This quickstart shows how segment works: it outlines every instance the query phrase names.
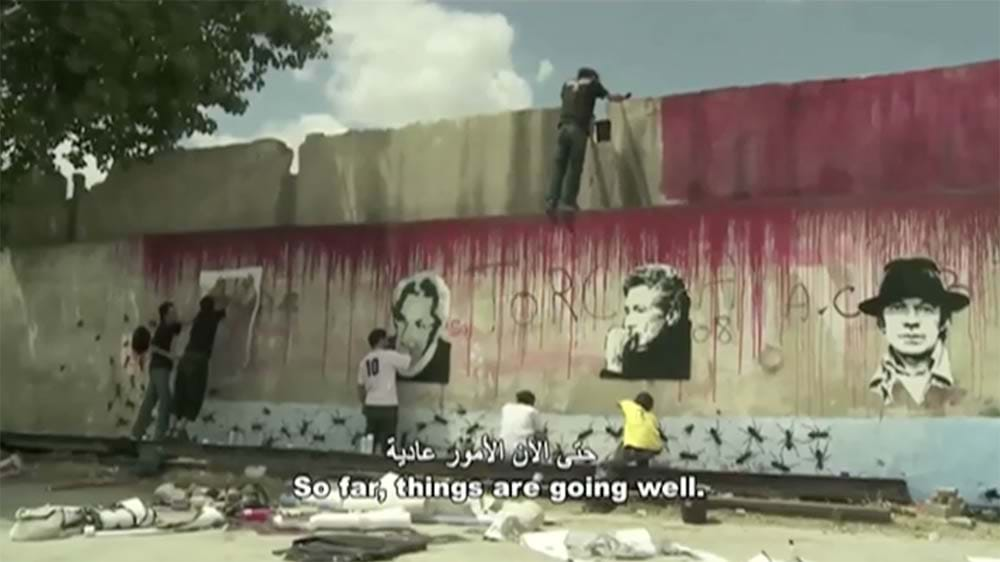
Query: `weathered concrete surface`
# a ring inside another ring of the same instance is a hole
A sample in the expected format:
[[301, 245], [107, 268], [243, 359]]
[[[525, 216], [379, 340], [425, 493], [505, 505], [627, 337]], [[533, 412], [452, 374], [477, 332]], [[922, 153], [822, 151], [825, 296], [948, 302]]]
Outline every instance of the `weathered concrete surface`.
[[[579, 203], [586, 209], [618, 209], [697, 201], [756, 198], [940, 193], [962, 191], [996, 191], [1000, 182], [1000, 80], [1000, 61], [867, 78], [732, 88], [611, 104], [612, 142], [590, 144]], [[252, 228], [279, 225], [320, 225], [369, 222], [393, 222], [539, 213], [552, 170], [557, 117], [554, 109], [540, 109], [415, 125], [396, 130], [352, 132], [332, 137], [313, 135], [301, 147], [298, 179], [288, 176], [293, 149], [269, 140], [223, 148], [175, 151], [125, 171], [116, 168], [106, 181], [80, 197], [79, 225], [70, 233], [83, 242], [150, 233]], [[67, 227], [45, 207], [23, 213], [17, 243], [36, 243], [57, 240]]]
[[[410, 126], [398, 130], [352, 132], [332, 137], [310, 136], [300, 149], [300, 172], [296, 186], [296, 225], [347, 223], [395, 222], [497, 215], [538, 214], [554, 167], [554, 151], [558, 113], [554, 110], [531, 110]], [[660, 152], [658, 100], [650, 99], [611, 105], [613, 141], [590, 144], [582, 182], [580, 201], [582, 207], [608, 209], [661, 204], [659, 169]]]
[[[789, 539], [794, 540], [800, 555], [814, 562], [879, 562], [892, 561], [923, 562], [964, 562], [966, 556], [996, 556], [997, 528], [984, 525], [972, 532], [921, 519], [901, 519], [893, 526], [835, 525], [829, 522], [747, 516], [725, 511], [712, 512], [722, 522], [704, 526], [683, 525], [676, 509], [645, 506], [646, 514], [638, 514], [628, 507], [608, 516], [581, 515], [579, 504], [546, 505], [547, 517], [553, 521], [552, 529], [565, 528], [588, 531], [609, 531], [628, 528], [647, 528], [653, 536], [712, 552], [733, 562], [744, 562], [764, 549], [775, 559], [786, 559]], [[139, 558], [167, 562], [180, 558], [194, 562], [216, 562], [220, 560], [272, 562], [277, 559], [271, 551], [288, 547], [296, 535], [260, 536], [247, 531], [216, 531], [149, 537], [93, 538], [76, 537], [63, 540], [17, 544], [8, 539], [12, 515], [17, 507], [50, 503], [75, 505], [101, 503], [106, 504], [133, 496], [148, 497], [159, 482], [148, 481], [135, 486], [46, 493], [43, 482], [4, 481], [0, 501], [0, 558], [21, 562], [51, 562], [74, 560], [125, 562]], [[488, 562], [516, 559], [528, 562], [543, 562], [553, 560], [513, 543], [485, 542], [480, 537], [481, 530], [441, 526], [420, 526], [417, 530], [431, 535], [456, 534], [468, 539], [462, 542], [430, 546], [426, 552], [396, 558], [403, 562], [481, 560]], [[677, 558], [656, 558], [653, 562], [663, 562]]]
[[286, 223], [291, 211], [282, 197], [282, 188], [290, 183], [288, 176], [293, 152], [280, 141], [262, 140], [247, 144], [208, 149], [180, 150], [163, 155], [147, 163], [136, 163], [126, 168], [115, 166], [105, 180], [80, 196], [76, 241], [107, 240], [155, 232], [182, 232], [274, 226]]
[[17, 246], [47, 244], [62, 244], [70, 241], [72, 233], [71, 225], [72, 203], [66, 199], [66, 178], [56, 174], [48, 176], [35, 176], [24, 182], [13, 186], [2, 186], [3, 199], [0, 203], [0, 233], [4, 238], [4, 244]]
[[77, 244], [44, 249], [21, 249], [0, 254], [0, 318], [0, 356], [2, 360], [2, 391], [0, 395], [0, 421], [4, 428], [20, 427], [39, 432], [106, 433], [114, 429], [114, 419], [109, 417], [106, 395], [114, 395], [122, 333], [129, 333], [139, 320], [149, 318], [150, 302], [145, 301], [140, 264], [128, 245], [112, 244], [97, 245]]
[[[390, 227], [352, 226], [153, 236], [118, 245], [69, 246], [47, 250], [15, 250], [3, 269], [3, 428], [15, 431], [121, 434], [134, 418], [144, 379], [135, 385], [116, 360], [120, 338], [154, 317], [156, 303], [169, 298], [189, 317], [199, 297], [198, 273], [237, 266], [262, 266], [263, 275], [253, 329], [230, 316], [219, 331], [205, 419], [191, 428], [199, 437], [220, 441], [236, 426], [245, 442], [350, 449], [361, 431], [354, 388], [365, 336], [374, 326], [388, 326], [392, 286], [415, 272], [433, 269], [450, 289], [450, 310], [442, 320], [451, 360], [449, 384], [403, 385], [401, 433], [431, 439], [443, 450], [472, 427], [491, 432], [497, 408], [522, 387], [534, 390], [556, 440], [568, 446], [585, 434], [599, 451], [611, 448], [618, 423], [614, 400], [645, 390], [653, 394], [672, 445], [662, 460], [694, 467], [779, 472], [775, 461], [795, 472], [908, 475], [924, 494], [939, 485], [958, 486], [971, 497], [1000, 481], [1000, 450], [977, 444], [975, 459], [963, 451], [995, 434], [1000, 391], [998, 339], [1000, 335], [1000, 209], [995, 198], [976, 196], [949, 197], [874, 208], [868, 199], [848, 206], [729, 205], [693, 213], [689, 207], [580, 215], [572, 232], [541, 220], [447, 221]], [[874, 319], [858, 314], [857, 303], [877, 292], [882, 266], [892, 258], [922, 254], [938, 260], [948, 286], [971, 295], [971, 305], [953, 317], [947, 342], [954, 384], [947, 401], [922, 406], [902, 403], [887, 406], [867, 387], [886, 346]], [[689, 380], [612, 380], [600, 378], [608, 332], [623, 323], [622, 279], [635, 265], [666, 262], [682, 271], [691, 303], [691, 367]], [[748, 428], [758, 419], [768, 444], [753, 447], [754, 458], [736, 462], [749, 448]], [[784, 429], [792, 429], [796, 448], [783, 447]], [[807, 438], [806, 433], [826, 430], [833, 440]], [[710, 428], [722, 431], [724, 444], [712, 444]], [[445, 429], [433, 423], [435, 414], [449, 421]]]

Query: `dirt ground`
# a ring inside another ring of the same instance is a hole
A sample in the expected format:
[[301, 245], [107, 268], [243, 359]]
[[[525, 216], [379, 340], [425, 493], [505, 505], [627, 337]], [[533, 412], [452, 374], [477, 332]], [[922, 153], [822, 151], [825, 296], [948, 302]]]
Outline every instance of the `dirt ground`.
[[[828, 521], [757, 516], [729, 511], [712, 511], [713, 523], [699, 526], [685, 525], [675, 507], [629, 506], [609, 515], [582, 514], [580, 504], [546, 505], [549, 529], [610, 530], [643, 527], [655, 536], [710, 552], [734, 562], [744, 562], [764, 549], [776, 560], [786, 557], [789, 538], [797, 544], [799, 554], [811, 562], [965, 562], [968, 556], [1000, 558], [1000, 525], [979, 524], [975, 530], [959, 529], [925, 517], [897, 517], [893, 525], [835, 524]], [[160, 481], [195, 479], [207, 485], [220, 485], [234, 477], [175, 471], [163, 478], [134, 482], [126, 485], [49, 492], [47, 485], [102, 473], [92, 465], [47, 462], [41, 465], [29, 465], [21, 475], [0, 481], [0, 559], [4, 562], [129, 562], [142, 558], [150, 561], [221, 562], [273, 562], [281, 559], [271, 552], [288, 546], [294, 536], [262, 536], [249, 531], [215, 531], [157, 536], [73, 538], [35, 543], [14, 543], [8, 538], [14, 511], [19, 507], [41, 505], [45, 503], [77, 505], [106, 504], [132, 496], [149, 498]], [[553, 560], [515, 544], [485, 542], [480, 538], [481, 530], [441, 526], [420, 526], [419, 531], [431, 534], [461, 535], [462, 541], [430, 547], [427, 551], [398, 558], [402, 562], [465, 560], [474, 558], [479, 562], [507, 561], [529, 562]], [[272, 480], [271, 488], [281, 484]]]

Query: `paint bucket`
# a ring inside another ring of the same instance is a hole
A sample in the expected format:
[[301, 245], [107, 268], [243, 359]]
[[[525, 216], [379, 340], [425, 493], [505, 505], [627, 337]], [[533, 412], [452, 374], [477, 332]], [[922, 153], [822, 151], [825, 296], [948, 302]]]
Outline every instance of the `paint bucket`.
[[689, 524], [703, 524], [707, 523], [707, 504], [703, 501], [689, 501], [682, 502], [681, 511], [682, 522]]
[[611, 121], [608, 119], [596, 120], [594, 124], [596, 138], [597, 142], [606, 142], [611, 140]]

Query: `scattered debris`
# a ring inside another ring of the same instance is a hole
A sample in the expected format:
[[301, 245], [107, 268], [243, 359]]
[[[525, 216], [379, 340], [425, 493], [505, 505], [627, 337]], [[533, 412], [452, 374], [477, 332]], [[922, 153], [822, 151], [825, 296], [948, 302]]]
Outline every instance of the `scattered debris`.
[[[788, 540], [790, 554], [789, 555], [788, 562], [808, 562], [807, 560], [797, 555], [794, 540]], [[777, 559], [773, 558], [764, 551], [752, 558], [747, 562], [785, 562], [785, 560]]]
[[248, 478], [253, 479], [260, 479], [264, 477], [267, 472], [267, 467], [263, 465], [255, 465], [253, 466], [247, 466], [244, 471], [244, 475]]
[[965, 502], [959, 497], [957, 489], [953, 488], [939, 488], [932, 497], [927, 500], [923, 505], [923, 510], [929, 515], [945, 519], [961, 516], [965, 509]]
[[340, 562], [358, 562], [372, 560], [387, 560], [404, 554], [426, 550], [427, 545], [431, 542], [430, 538], [410, 529], [397, 529], [368, 532], [356, 532], [326, 533], [322, 535], [305, 537], [293, 541], [289, 549], [277, 550], [272, 553], [289, 561], [320, 560], [336, 560]]
[[968, 517], [950, 517], [946, 519], [948, 524], [957, 527], [968, 529], [974, 529], [976, 525], [976, 521]]
[[0, 462], [0, 478], [4, 478], [17, 475], [20, 473], [23, 468], [23, 463], [21, 458], [17, 453], [7, 456], [3, 456]]
[[489, 528], [484, 532], [484, 539], [495, 541], [516, 541], [523, 533], [535, 531], [544, 524], [544, 511], [538, 503], [530, 501], [513, 501], [504, 503], [502, 508], [497, 514]]
[[409, 512], [397, 507], [375, 511], [344, 513], [323, 512], [315, 514], [309, 519], [307, 527], [311, 530], [333, 530], [404, 529], [412, 527], [412, 520]]
[[632, 560], [653, 558], [661, 554], [671, 556], [679, 556], [704, 562], [728, 562], [727, 560], [712, 553], [693, 549], [683, 545], [668, 542], [658, 545], [648, 530], [641, 528], [602, 533], [584, 532], [568, 530], [526, 533], [521, 536], [520, 542], [523, 546], [547, 556], [565, 561], [593, 559], [627, 559]]

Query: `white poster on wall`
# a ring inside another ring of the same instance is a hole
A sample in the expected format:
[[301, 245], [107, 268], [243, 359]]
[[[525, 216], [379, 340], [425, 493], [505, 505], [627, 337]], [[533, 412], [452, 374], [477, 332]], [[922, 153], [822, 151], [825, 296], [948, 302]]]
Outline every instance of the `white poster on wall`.
[[245, 368], [249, 365], [255, 325], [260, 304], [261, 287], [263, 268], [258, 266], [219, 270], [204, 270], [200, 272], [199, 280], [200, 296], [210, 295], [228, 297], [225, 322], [220, 327], [220, 339], [224, 340], [216, 344], [218, 351], [225, 354], [227, 350], [232, 351], [239, 348], [241, 357], [235, 362]]

